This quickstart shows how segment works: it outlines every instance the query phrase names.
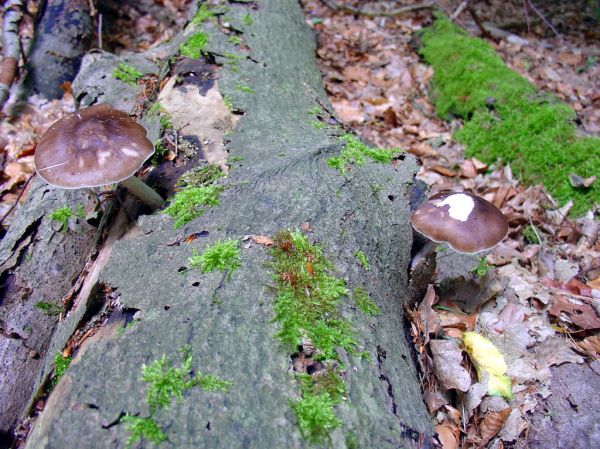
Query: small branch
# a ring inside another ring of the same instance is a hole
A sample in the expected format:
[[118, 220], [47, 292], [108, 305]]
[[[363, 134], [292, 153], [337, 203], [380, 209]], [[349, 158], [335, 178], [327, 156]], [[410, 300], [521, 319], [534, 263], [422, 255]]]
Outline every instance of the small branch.
[[535, 6], [531, 1], [532, 0], [526, 0], [527, 3], [531, 8], [540, 18], [553, 32], [556, 36], [557, 37], [562, 40], [562, 36], [560, 35], [556, 29], [546, 18]]
[[528, 10], [527, 5], [527, 0], [523, 0], [523, 7], [526, 21], [527, 29], [528, 34], [531, 33], [530, 22]]
[[20, 57], [21, 49], [19, 34], [19, 27], [22, 16], [22, 0], [9, 0], [6, 4], [3, 20], [2, 37], [4, 59], [0, 65], [0, 109], [3, 107], [7, 99], [12, 85], [17, 75], [18, 69], [18, 62]]
[[403, 15], [412, 12], [428, 9], [433, 9], [437, 8], [436, 2], [425, 2], [412, 5], [408, 5], [391, 11], [377, 11], [366, 9], [364, 10], [350, 6], [337, 4], [334, 0], [321, 0], [323, 4], [329, 8], [336, 11], [340, 11], [352, 14], [370, 17], [394, 17]]
[[468, 6], [469, 0], [464, 0], [458, 7], [455, 11], [450, 17], [450, 21], [454, 22], [463, 11]]
[[480, 19], [473, 8], [470, 6], [467, 7], [468, 11], [479, 29], [481, 33], [482, 37], [486, 38], [490, 40], [495, 41], [495, 40], [491, 34], [484, 26]]

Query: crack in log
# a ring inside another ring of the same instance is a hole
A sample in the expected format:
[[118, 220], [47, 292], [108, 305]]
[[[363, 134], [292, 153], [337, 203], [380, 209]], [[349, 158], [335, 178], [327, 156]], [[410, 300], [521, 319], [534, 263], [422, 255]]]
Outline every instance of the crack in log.
[[404, 439], [403, 443], [408, 444], [411, 449], [429, 449], [433, 447], [433, 438], [407, 426], [402, 422], [402, 418], [397, 414], [398, 406], [393, 391], [393, 387], [389, 378], [384, 371], [383, 363], [386, 358], [386, 351], [381, 346], [377, 345], [377, 359], [379, 378], [382, 381], [388, 386], [386, 390], [391, 403], [392, 413], [398, 420], [401, 431], [400, 435]]

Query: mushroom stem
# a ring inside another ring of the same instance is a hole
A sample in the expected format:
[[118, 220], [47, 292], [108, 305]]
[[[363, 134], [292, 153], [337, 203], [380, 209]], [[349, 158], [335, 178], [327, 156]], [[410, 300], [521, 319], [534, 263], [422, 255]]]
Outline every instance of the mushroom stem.
[[411, 261], [411, 271], [413, 271], [420, 263], [428, 258], [436, 249], [439, 243], [428, 239], [427, 241], [419, 250], [413, 257]]
[[145, 204], [154, 210], [160, 208], [164, 203], [163, 198], [155, 191], [140, 179], [134, 175], [122, 181], [121, 180], [121, 185], [138, 198]]

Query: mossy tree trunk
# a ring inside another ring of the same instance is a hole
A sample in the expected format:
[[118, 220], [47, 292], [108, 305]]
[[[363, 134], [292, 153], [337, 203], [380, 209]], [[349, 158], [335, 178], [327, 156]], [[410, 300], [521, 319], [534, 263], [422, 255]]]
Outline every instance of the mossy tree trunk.
[[[160, 55], [166, 58], [200, 29], [209, 37], [204, 51], [221, 67], [203, 83], [181, 74], [207, 67], [195, 61], [180, 59], [178, 84], [171, 84], [164, 97], [165, 109], [178, 110], [180, 120], [199, 132], [194, 138], [208, 148], [215, 139], [204, 134], [196, 114], [214, 115], [214, 95], [237, 112], [237, 125], [225, 136], [230, 174], [216, 183], [223, 188], [217, 205], [206, 209], [203, 215], [174, 230], [174, 219], [160, 212], [138, 218], [137, 230], [114, 245], [95, 288], [58, 327], [40, 377], [48, 376], [52, 351], [61, 350], [73, 329], [86, 317], [85, 307], [111, 297], [116, 308], [96, 336], [85, 343], [51, 394], [28, 439], [26, 448], [82, 448], [125, 447], [127, 441], [140, 447], [207, 448], [299, 448], [329, 445], [336, 448], [373, 448], [428, 447], [432, 435], [406, 333], [403, 307], [423, 285], [409, 286], [408, 270], [413, 237], [408, 217], [412, 200], [420, 195], [413, 178], [418, 165], [410, 155], [400, 156], [390, 163], [352, 162], [350, 155], [340, 161], [340, 151], [356, 141], [339, 139], [343, 132], [332, 117], [314, 58], [314, 39], [295, 0], [265, 0], [259, 3], [232, 1], [158, 51], [126, 60], [140, 71], [164, 77], [164, 64], [148, 65], [148, 59]], [[131, 112], [137, 97], [109, 76], [119, 59], [107, 54], [88, 57], [74, 85], [75, 95], [89, 104], [100, 99]], [[226, 271], [210, 271], [211, 265], [220, 265], [219, 255], [211, 261], [205, 254], [224, 242], [232, 256], [222, 261]], [[264, 246], [268, 240], [248, 235], [275, 237], [275, 249]], [[230, 127], [218, 120], [211, 131]], [[305, 308], [293, 309], [294, 301], [305, 301]], [[328, 386], [320, 390], [324, 377], [330, 374]], [[155, 132], [157, 124], [150, 119], [145, 122]], [[175, 106], [172, 97], [184, 98]]]

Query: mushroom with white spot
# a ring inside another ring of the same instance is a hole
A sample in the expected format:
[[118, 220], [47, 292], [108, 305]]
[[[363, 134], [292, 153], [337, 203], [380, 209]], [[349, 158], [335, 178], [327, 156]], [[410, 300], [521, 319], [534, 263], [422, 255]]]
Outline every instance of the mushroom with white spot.
[[35, 167], [38, 175], [51, 185], [67, 189], [101, 186], [118, 182], [154, 210], [165, 204], [163, 198], [134, 174], [154, 152], [154, 145], [146, 138], [146, 129], [131, 119], [129, 115], [106, 104], [100, 104], [77, 111], [55, 122], [42, 136], [36, 148], [34, 159]]
[[434, 195], [418, 207], [411, 215], [410, 220], [414, 229], [430, 240], [413, 258], [412, 267], [413, 269], [425, 258], [434, 251], [438, 243], [445, 242], [454, 250], [460, 253], [476, 253], [490, 249], [496, 245], [508, 235], [508, 223], [500, 210], [491, 203], [480, 197], [470, 193], [445, 192]]

